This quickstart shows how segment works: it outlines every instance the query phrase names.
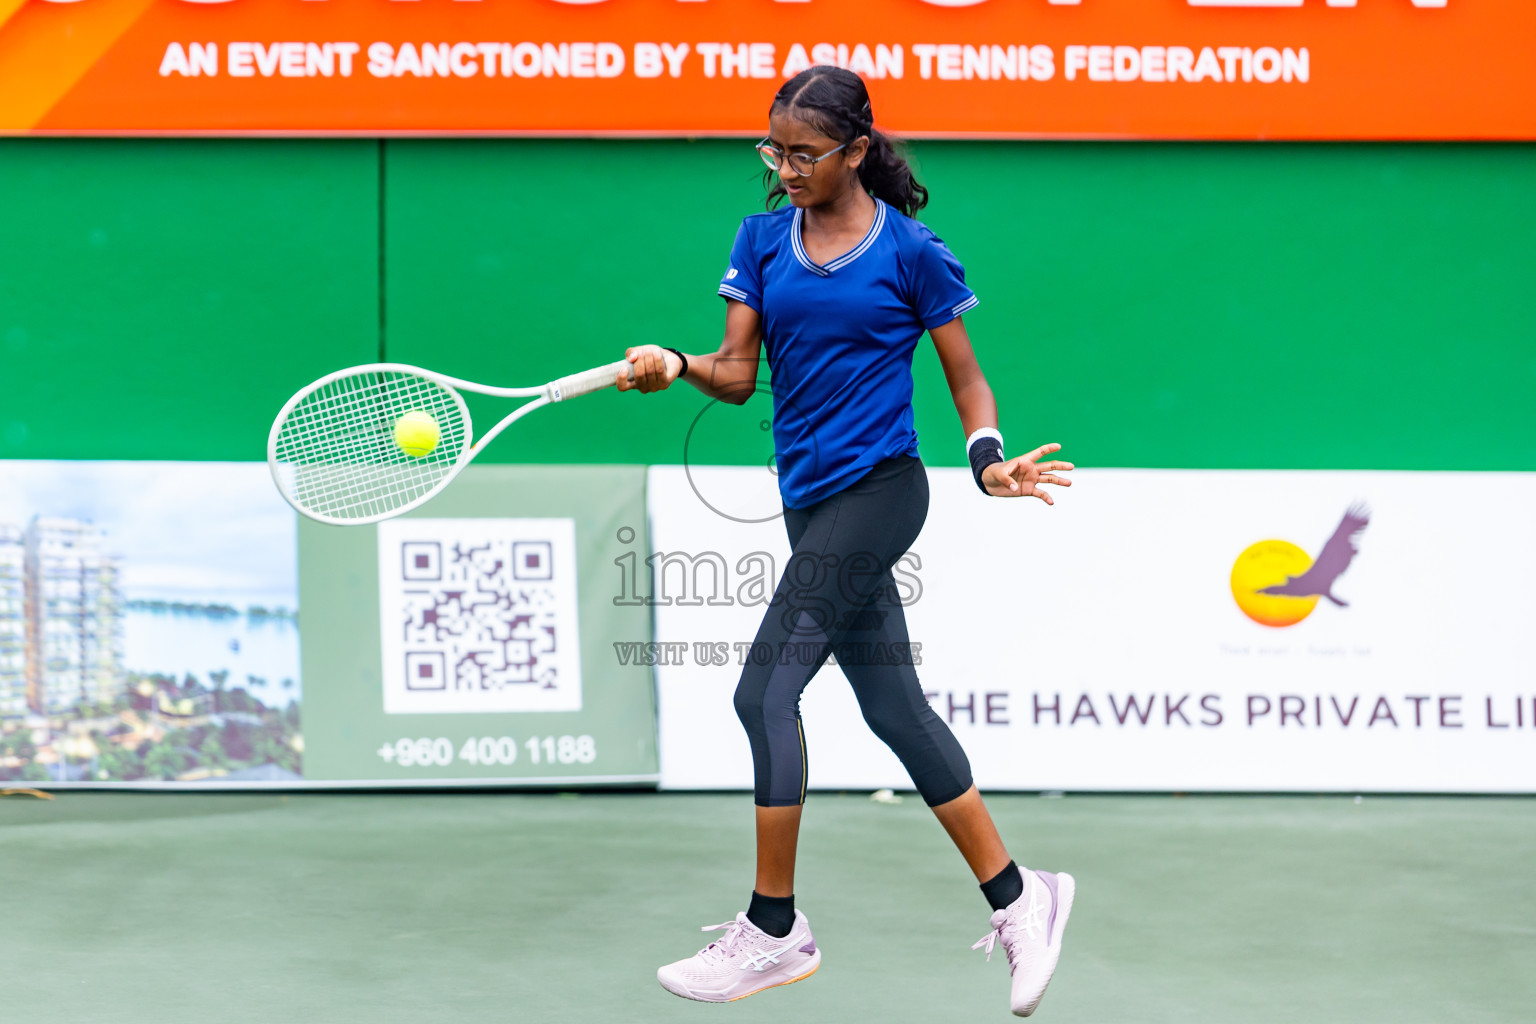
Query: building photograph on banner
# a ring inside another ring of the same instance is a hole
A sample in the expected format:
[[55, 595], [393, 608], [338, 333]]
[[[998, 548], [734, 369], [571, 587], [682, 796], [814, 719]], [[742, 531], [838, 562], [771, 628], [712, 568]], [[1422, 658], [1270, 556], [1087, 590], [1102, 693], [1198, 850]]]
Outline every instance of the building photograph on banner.
[[247, 463], [193, 464], [142, 462], [0, 461], [0, 779], [58, 784], [214, 784], [293, 783], [304, 777], [294, 513], [273, 494], [264, 466]]
[[[1536, 31], [1536, 13], [1527, 4], [1445, 0], [1368, 0], [1360, 4], [1294, 0], [1080, 0], [808, 0], [802, 3], [675, 0], [511, 0], [468, 7], [428, 3], [407, 7], [356, 0], [279, 7], [257, 0], [85, 0], [0, 6], [0, 84], [0, 131], [48, 133], [354, 132], [697, 135], [759, 133], [762, 86], [821, 63], [850, 69], [868, 81], [886, 124], [911, 136], [1192, 138], [1533, 138], [1536, 110], [1514, 99], [1536, 86], [1524, 45]], [[2, 54], [26, 48], [28, 59], [5, 61]]]

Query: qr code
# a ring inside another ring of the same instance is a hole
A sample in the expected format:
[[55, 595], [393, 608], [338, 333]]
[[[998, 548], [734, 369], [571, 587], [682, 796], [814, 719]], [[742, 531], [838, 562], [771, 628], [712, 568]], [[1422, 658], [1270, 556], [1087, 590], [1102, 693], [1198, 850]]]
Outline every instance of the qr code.
[[581, 700], [574, 525], [571, 519], [404, 519], [382, 522], [378, 529], [385, 713], [488, 713], [580, 710]]

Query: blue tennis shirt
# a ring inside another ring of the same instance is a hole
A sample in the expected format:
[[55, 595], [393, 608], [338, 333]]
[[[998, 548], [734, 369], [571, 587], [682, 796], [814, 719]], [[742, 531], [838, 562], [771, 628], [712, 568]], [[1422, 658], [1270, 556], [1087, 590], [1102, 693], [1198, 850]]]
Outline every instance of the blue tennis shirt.
[[718, 294], [748, 304], [762, 316], [774, 406], [773, 428], [781, 496], [789, 508], [806, 508], [847, 487], [885, 458], [919, 453], [914, 423], [912, 363], [915, 348], [925, 331], [943, 325], [976, 306], [979, 301], [965, 283], [963, 266], [928, 227], [876, 199], [877, 211], [869, 231], [856, 247], [824, 265], [813, 263], [802, 245], [803, 211], [795, 206], [745, 217], [738, 231]]

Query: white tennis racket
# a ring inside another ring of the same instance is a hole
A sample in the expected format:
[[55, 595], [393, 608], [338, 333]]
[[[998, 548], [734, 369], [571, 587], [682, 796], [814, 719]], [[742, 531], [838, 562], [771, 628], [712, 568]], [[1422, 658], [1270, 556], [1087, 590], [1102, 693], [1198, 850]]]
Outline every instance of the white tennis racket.
[[[519, 419], [540, 407], [612, 387], [622, 372], [633, 381], [633, 364], [623, 360], [555, 380], [539, 387], [501, 388], [484, 386], [405, 364], [379, 363], [347, 368], [322, 377], [290, 398], [275, 419], [268, 438], [268, 463], [280, 494], [300, 513], [323, 524], [358, 525], [388, 519], [421, 505], [445, 487], [494, 438]], [[534, 399], [509, 414], [478, 439], [474, 438], [470, 413], [458, 389], [498, 397]], [[396, 441], [396, 428], [402, 417], [412, 412], [429, 414], [438, 426], [439, 440], [429, 452], [413, 457]]]

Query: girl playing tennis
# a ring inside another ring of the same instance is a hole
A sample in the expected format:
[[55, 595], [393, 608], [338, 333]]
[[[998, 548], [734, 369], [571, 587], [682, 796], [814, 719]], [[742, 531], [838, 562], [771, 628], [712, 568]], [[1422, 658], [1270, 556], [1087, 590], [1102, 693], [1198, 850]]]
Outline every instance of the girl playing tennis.
[[968, 759], [953, 734], [927, 703], [909, 658], [905, 622], [891, 569], [919, 534], [930, 496], [914, 428], [912, 358], [925, 330], [932, 338], [958, 410], [976, 483], [989, 496], [1051, 498], [1041, 484], [1068, 485], [1069, 462], [1040, 460], [1059, 449], [1057, 443], [1005, 460], [993, 394], [978, 366], [961, 317], [978, 303], [950, 249], [914, 217], [928, 196], [890, 140], [876, 130], [865, 84], [851, 71], [818, 65], [793, 77], [776, 93], [759, 153], [778, 177], [766, 212], [744, 218], [717, 292], [728, 300], [724, 340], [715, 354], [689, 356], [651, 344], [627, 350], [635, 381], [618, 380], [620, 390], [659, 391], [681, 378], [714, 398], [743, 404], [754, 392], [761, 346], [769, 359], [774, 406], [773, 430], [785, 522], [793, 552], [755, 639], [783, 656], [745, 666], [734, 698], [753, 756], [757, 844], [756, 882], [748, 907], [697, 955], [660, 968], [660, 984], [677, 995], [702, 1001], [727, 1002], [810, 976], [822, 958], [805, 915], [794, 907], [794, 866], [808, 771], [798, 698], [829, 653], [834, 652], [872, 730], [892, 748], [966, 860], [992, 907], [992, 932], [975, 946], [1004, 945], [1012, 977], [1011, 1010], [1021, 1016], [1034, 1012], [1054, 971], [1075, 888], [1071, 875], [1021, 869], [1010, 858], [972, 780]]

